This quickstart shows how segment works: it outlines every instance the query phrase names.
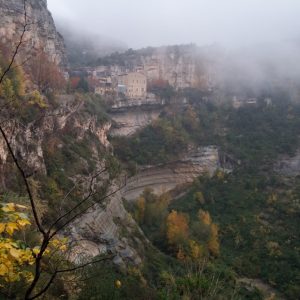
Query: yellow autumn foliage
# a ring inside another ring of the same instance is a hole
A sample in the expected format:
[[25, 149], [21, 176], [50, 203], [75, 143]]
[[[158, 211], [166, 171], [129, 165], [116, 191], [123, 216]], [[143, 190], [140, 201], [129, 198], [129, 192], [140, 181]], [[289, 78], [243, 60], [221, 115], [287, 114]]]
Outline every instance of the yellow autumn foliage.
[[185, 214], [181, 213], [178, 213], [178, 212], [174, 210], [168, 215], [167, 220], [167, 235], [168, 241], [170, 245], [178, 245], [188, 238], [189, 233], [189, 229], [188, 220]]
[[[19, 281], [22, 279], [29, 282], [33, 279], [33, 273], [25, 269], [34, 264], [36, 255], [40, 252], [40, 248], [38, 246], [31, 248], [22, 241], [13, 239], [14, 233], [25, 229], [25, 227], [31, 224], [26, 214], [16, 211], [19, 209], [25, 209], [26, 207], [12, 203], [0, 204], [0, 278], [6, 282], [12, 282]], [[67, 239], [63, 238], [64, 239], [55, 239], [51, 241], [45, 252], [45, 256], [57, 251], [63, 252], [67, 250]]]
[[25, 226], [30, 225], [30, 222], [25, 214], [15, 211], [19, 208], [24, 208], [23, 206], [17, 205], [13, 203], [2, 204], [0, 211], [0, 216], [1, 220], [0, 227], [0, 278], [4, 279], [4, 281], [9, 282], [19, 281], [22, 277], [23, 278], [28, 281], [31, 281], [33, 277], [32, 273], [26, 270], [21, 271], [21, 267], [24, 266], [33, 265], [35, 261], [33, 254], [30, 248], [26, 247], [23, 242], [14, 240], [12, 237], [15, 231], [19, 231], [25, 227]]
[[208, 242], [208, 248], [211, 254], [216, 257], [219, 256], [220, 252], [220, 246], [218, 238], [218, 227], [216, 224], [212, 224], [210, 230], [210, 238]]
[[190, 256], [193, 260], [197, 260], [201, 258], [202, 257], [204, 253], [204, 249], [202, 245], [201, 245], [197, 242], [193, 240], [190, 240], [189, 242], [190, 252]]
[[199, 220], [204, 224], [208, 226], [212, 223], [211, 217], [209, 213], [209, 212], [203, 210], [199, 210], [198, 215]]
[[29, 104], [34, 105], [36, 105], [40, 107], [41, 108], [47, 108], [47, 106], [48, 106], [43, 97], [38, 90], [36, 90], [32, 92], [29, 96]]

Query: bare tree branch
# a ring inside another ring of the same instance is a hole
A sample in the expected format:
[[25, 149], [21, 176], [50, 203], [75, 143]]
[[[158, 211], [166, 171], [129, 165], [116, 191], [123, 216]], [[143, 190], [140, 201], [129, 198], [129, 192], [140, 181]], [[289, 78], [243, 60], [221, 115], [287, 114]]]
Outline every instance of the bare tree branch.
[[101, 258], [96, 260], [93, 260], [78, 266], [72, 268], [59, 270], [55, 271], [58, 273], [66, 273], [76, 271], [76, 270], [84, 268], [95, 263], [98, 263], [103, 261], [112, 259], [112, 258], [116, 256], [112, 254], [113, 255], [111, 255], [104, 257]]
[[28, 182], [27, 177], [23, 169], [20, 165], [18, 160], [15, 155], [7, 136], [2, 127], [0, 125], [0, 131], [5, 141], [6, 145], [13, 160], [22, 178], [25, 185], [26, 189], [30, 202], [34, 218], [34, 219], [39, 230], [43, 235], [45, 235], [45, 231], [40, 221], [38, 216], [36, 207], [31, 190], [31, 189]]
[[17, 45], [10, 61], [7, 67], [4, 71], [2, 75], [0, 77], [0, 85], [7, 74], [11, 69], [16, 59], [16, 57], [22, 44], [23, 44], [23, 40], [28, 27], [27, 20], [27, 10], [26, 8], [27, 0], [24, 0], [24, 23], [21, 35], [19, 41]]
[[59, 270], [55, 270], [55, 272], [51, 275], [50, 279], [46, 285], [40, 292], [35, 295], [31, 297], [25, 298], [25, 300], [32, 300], [37, 298], [45, 293], [51, 285], [55, 279], [58, 274], [64, 273], [73, 272], [77, 270], [82, 269], [90, 265], [108, 260], [112, 259], [115, 256], [113, 255], [108, 255], [110, 256], [103, 257], [99, 259], [90, 261], [86, 263], [72, 268]]
[[[42, 260], [52, 238], [60, 231], [96, 204], [104, 200], [117, 193], [121, 188], [121, 187], [108, 194], [106, 194], [96, 201], [86, 206], [80, 212], [74, 213], [80, 208], [89, 200], [98, 194], [93, 188], [95, 179], [106, 171], [105, 169], [92, 176], [88, 190], [89, 190], [88, 195], [82, 199], [79, 203], [66, 213], [60, 217], [52, 224], [48, 230], [45, 230], [40, 220], [32, 191], [25, 172], [21, 165], [19, 160], [13, 149], [10, 139], [1, 124], [0, 125], [0, 132], [4, 140], [10, 155], [19, 172], [24, 183], [29, 200], [35, 223], [39, 231], [42, 235], [42, 240], [40, 250], [35, 259], [35, 269], [33, 281], [30, 284], [25, 294], [25, 299], [27, 300], [36, 299], [45, 293], [49, 288], [55, 279], [57, 275], [78, 270], [86, 267], [92, 264], [113, 258], [113, 254], [99, 259], [90, 261], [84, 264], [67, 269], [60, 269], [56, 268], [49, 280], [39, 292], [32, 296], [35, 290], [43, 272], [42, 265]], [[23, 43], [26, 42], [24, 38], [29, 26], [34, 24], [28, 21], [27, 8], [27, 0], [23, 0], [23, 7], [24, 23], [22, 27], [21, 34], [8, 65], [0, 76], [0, 85], [2, 84], [5, 78], [13, 68], [19, 52]], [[57, 225], [64, 220], [63, 224], [56, 228]], [[76, 215], [71, 216], [72, 212]], [[52, 232], [51, 232], [54, 228], [56, 229]], [[8, 105], [9, 103], [4, 104]]]
[[102, 174], [107, 171], [107, 167], [96, 174], [92, 176], [89, 186], [89, 192], [87, 196], [85, 197], [76, 205], [66, 213], [58, 218], [50, 227], [49, 230], [49, 232], [63, 219], [69, 215], [74, 211], [81, 206], [94, 195], [96, 194], [92, 189], [92, 187], [94, 180]]
[[121, 190], [124, 186], [118, 188], [117, 189], [101, 198], [85, 208], [83, 210], [76, 214], [62, 225], [55, 230], [55, 231], [51, 233], [50, 238], [51, 239], [60, 231], [64, 228], [71, 223], [80, 216], [87, 212], [88, 210], [97, 204], [112, 196]]

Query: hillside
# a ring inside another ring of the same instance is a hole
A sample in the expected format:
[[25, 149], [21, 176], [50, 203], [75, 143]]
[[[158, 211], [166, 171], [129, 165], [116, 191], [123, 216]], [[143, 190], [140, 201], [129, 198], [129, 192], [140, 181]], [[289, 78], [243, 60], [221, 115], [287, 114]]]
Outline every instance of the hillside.
[[[252, 89], [242, 84], [249, 76], [245, 75], [237, 84], [233, 76], [226, 84], [218, 78], [223, 77], [224, 56], [219, 57], [215, 48], [201, 48], [191, 45], [130, 50], [100, 58], [93, 67], [144, 69], [148, 72], [144, 80], [163, 79], [167, 85], [151, 87], [153, 96], [143, 99], [130, 99], [96, 94], [83, 88], [90, 78], [80, 77], [76, 88], [65, 72], [67, 63], [64, 43], [47, 8], [47, 1], [15, 0], [8, 3], [0, 0], [0, 134], [0, 299], [191, 299], [252, 299], [296, 299], [300, 293], [299, 181], [300, 91], [293, 78], [287, 82], [280, 77], [266, 89]], [[29, 20], [33, 20], [23, 40], [22, 30], [27, 12]], [[20, 47], [16, 57], [11, 55], [19, 41]]]

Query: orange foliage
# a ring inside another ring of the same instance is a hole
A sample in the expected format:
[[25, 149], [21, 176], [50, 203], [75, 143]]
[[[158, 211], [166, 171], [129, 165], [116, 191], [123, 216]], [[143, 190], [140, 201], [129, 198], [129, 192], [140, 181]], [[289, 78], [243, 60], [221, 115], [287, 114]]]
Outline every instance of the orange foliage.
[[212, 222], [209, 212], [203, 210], [199, 210], [198, 215], [199, 218], [202, 223], [208, 226], [212, 223]]
[[167, 220], [167, 236], [169, 244], [173, 245], [177, 245], [187, 240], [189, 233], [189, 228], [188, 221], [187, 216], [174, 210], [168, 215]]
[[208, 248], [210, 252], [213, 256], [219, 256], [220, 252], [220, 245], [218, 239], [218, 227], [216, 224], [212, 224], [210, 230], [210, 238], [208, 242]]
[[31, 60], [30, 65], [32, 81], [38, 86], [39, 91], [43, 93], [49, 90], [59, 90], [64, 88], [66, 84], [65, 79], [58, 66], [55, 62], [51, 61], [46, 53], [42, 51], [41, 53], [40, 53]]
[[190, 250], [190, 254], [191, 258], [196, 260], [202, 257], [204, 253], [204, 251], [203, 246], [196, 242], [197, 241], [190, 240], [189, 242]]

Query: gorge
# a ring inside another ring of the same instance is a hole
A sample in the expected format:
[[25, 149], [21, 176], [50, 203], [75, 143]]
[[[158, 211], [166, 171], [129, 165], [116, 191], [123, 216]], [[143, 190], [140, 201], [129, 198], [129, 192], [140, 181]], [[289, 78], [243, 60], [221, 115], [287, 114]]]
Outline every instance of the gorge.
[[[81, 60], [72, 65], [67, 62], [72, 49], [65, 47], [64, 38], [58, 33], [46, 0], [0, 0], [0, 261], [0, 299], [142, 299], [171, 299], [239, 299], [246, 300], [297, 299], [299, 292], [299, 211], [300, 183], [299, 179], [300, 91], [297, 79], [275, 73], [253, 86], [252, 68], [239, 70], [239, 65], [229, 59], [234, 53], [228, 55], [215, 46], [199, 47], [193, 44], [155, 47], [111, 53], [89, 62]], [[262, 63], [262, 69], [269, 74], [272, 66]]]

